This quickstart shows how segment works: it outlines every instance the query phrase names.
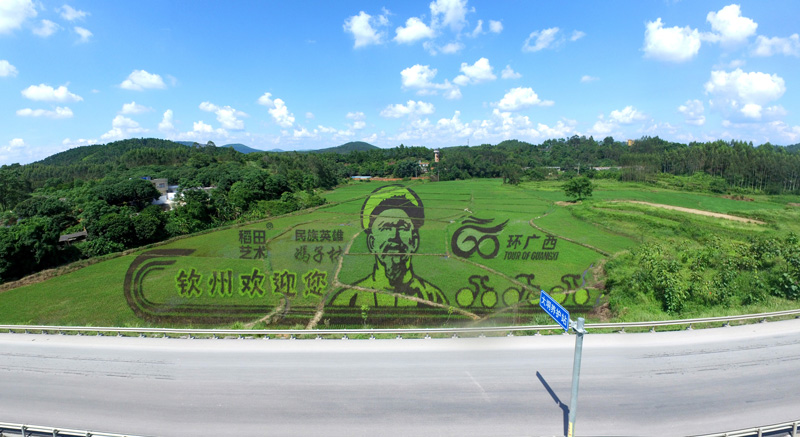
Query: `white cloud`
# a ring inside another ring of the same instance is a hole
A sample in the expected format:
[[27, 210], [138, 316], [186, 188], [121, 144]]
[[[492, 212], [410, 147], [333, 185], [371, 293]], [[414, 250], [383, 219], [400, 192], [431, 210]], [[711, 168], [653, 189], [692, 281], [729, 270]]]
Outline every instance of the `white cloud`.
[[134, 100], [130, 103], [127, 103], [122, 106], [121, 114], [137, 114], [147, 112], [153, 109], [146, 106], [137, 104]]
[[630, 124], [636, 121], [641, 121], [646, 119], [646, 116], [637, 110], [632, 106], [627, 106], [621, 110], [613, 110], [610, 115], [611, 122], [622, 124]]
[[219, 109], [219, 107], [207, 101], [203, 101], [199, 106], [199, 110], [200, 109], [207, 112], [213, 112]]
[[378, 139], [379, 138], [378, 134], [374, 133], [366, 137], [364, 137], [360, 140], [362, 141], [370, 143], [375, 143]]
[[293, 137], [296, 138], [313, 138], [317, 136], [317, 129], [312, 132], [308, 131], [304, 126], [301, 130], [293, 130]]
[[[202, 121], [193, 122], [192, 131], [175, 133], [170, 135], [172, 138], [186, 140], [191, 140], [199, 142], [205, 142], [209, 140], [212, 140], [219, 143], [219, 141], [227, 141], [231, 138], [227, 130], [220, 128], [215, 129], [210, 125]], [[171, 124], [171, 113], [169, 119]]]
[[437, 75], [437, 70], [425, 65], [416, 64], [403, 70], [401, 73], [401, 79], [403, 87], [412, 88], [427, 88], [431, 86], [431, 80]]
[[446, 44], [439, 49], [442, 53], [447, 54], [453, 54], [457, 53], [462, 50], [464, 47], [463, 43], [457, 42], [451, 42]]
[[63, 85], [55, 89], [53, 87], [43, 84], [36, 86], [32, 85], [26, 89], [21, 91], [22, 95], [30, 100], [39, 101], [66, 102], [72, 102], [83, 101], [82, 97], [72, 93]]
[[97, 144], [97, 139], [86, 139], [80, 138], [76, 140], [71, 140], [70, 138], [66, 138], [62, 141], [62, 145], [66, 148], [72, 148], [77, 147]]
[[501, 33], [503, 29], [503, 25], [500, 21], [490, 20], [490, 32], [495, 33]]
[[259, 98], [257, 102], [261, 105], [266, 106], [270, 106], [270, 107], [274, 105], [274, 103], [271, 98], [271, 93], [267, 92]]
[[0, 60], [0, 77], [16, 77], [18, 73], [16, 67], [11, 64], [6, 60]]
[[456, 77], [453, 81], [456, 85], [464, 86], [470, 84], [477, 84], [494, 80], [498, 77], [492, 72], [494, 71], [486, 57], [481, 58], [472, 65], [462, 62], [460, 70], [462, 74]]
[[396, 36], [394, 39], [397, 43], [408, 44], [424, 39], [429, 39], [434, 37], [435, 35], [434, 31], [424, 23], [418, 17], [411, 17], [406, 22], [406, 27], [396, 27]]
[[0, 164], [22, 161], [21, 160], [23, 153], [29, 155], [31, 150], [27, 150], [27, 146], [22, 138], [15, 138], [10, 140], [7, 146], [0, 146]]
[[208, 112], [215, 112], [217, 120], [221, 124], [223, 129], [230, 130], [244, 130], [244, 122], [237, 117], [244, 117], [249, 116], [245, 113], [237, 110], [229, 106], [220, 107], [212, 103], [206, 101], [199, 104], [199, 109]]
[[648, 118], [632, 106], [627, 106], [621, 110], [613, 110], [607, 120], [602, 113], [589, 131], [592, 135], [603, 136], [607, 136], [613, 133], [614, 136], [623, 135], [619, 125], [629, 125], [637, 121], [643, 121]]
[[283, 100], [279, 98], [273, 100], [271, 93], [267, 92], [258, 99], [259, 104], [269, 107], [268, 111], [279, 126], [286, 128], [293, 126], [295, 119], [294, 115], [290, 113]]
[[766, 127], [770, 132], [765, 132], [766, 139], [769, 140], [769, 137], [773, 137], [775, 141], [783, 141], [789, 143], [797, 143], [800, 139], [800, 126], [795, 126], [791, 127], [783, 121], [773, 121], [768, 123]]
[[92, 32], [87, 29], [80, 27], [76, 26], [75, 28], [74, 26], [74, 31], [78, 34], [80, 38], [79, 37], [78, 43], [84, 43], [88, 42], [91, 37], [93, 36]]
[[167, 87], [161, 76], [157, 74], [151, 74], [144, 70], [134, 70], [120, 85], [121, 88], [129, 90], [140, 91], [147, 89], [163, 89]]
[[229, 106], [225, 106], [216, 111], [217, 119], [221, 124], [222, 128], [230, 130], [244, 130], [244, 122], [237, 117], [246, 116], [248, 115], [243, 112], [239, 111]]
[[[318, 125], [316, 129], [312, 132], [314, 136], [319, 133], [329, 135], [331, 139], [336, 141], [343, 140], [347, 140], [351, 138], [355, 135], [355, 132], [349, 129], [347, 130], [339, 130], [335, 128]], [[302, 128], [300, 132], [302, 133]]]
[[158, 126], [159, 131], [164, 132], [170, 132], [174, 130], [173, 117], [174, 115], [172, 110], [170, 108], [164, 112], [162, 120]]
[[583, 83], [587, 83], [599, 80], [599, 78], [597, 77], [592, 76], [588, 75], [584, 75], [583, 77], [582, 75], [580, 82]]
[[522, 77], [523, 76], [519, 73], [514, 71], [510, 66], [511, 65], [507, 65], [503, 70], [501, 73], [501, 77], [504, 79], [518, 79]]
[[783, 38], [777, 37], [769, 38], [759, 35], [757, 38], [753, 54], [757, 56], [770, 56], [780, 54], [787, 56], [800, 56], [800, 36], [796, 33], [787, 38]]
[[496, 105], [500, 109], [504, 111], [517, 111], [534, 106], [551, 106], [555, 103], [552, 101], [542, 101], [536, 93], [530, 88], [517, 87], [510, 90]]
[[702, 101], [694, 99], [696, 100], [689, 100], [684, 104], [678, 107], [678, 111], [685, 115], [685, 123], [693, 125], [700, 126], [704, 124], [706, 120], [704, 113], [704, 106]]
[[[540, 31], [535, 31], [531, 33], [524, 43], [522, 50], [524, 52], [536, 52], [547, 48], [554, 47], [557, 42], [556, 37], [559, 31], [559, 27], [554, 27], [552, 28], [544, 29]], [[531, 40], [534, 40], [533, 44], [531, 46]]]
[[389, 118], [398, 118], [415, 115], [417, 116], [422, 115], [428, 115], [433, 113], [435, 109], [433, 104], [420, 101], [409, 100], [405, 105], [401, 104], [388, 105], [380, 114], [382, 117]]
[[294, 123], [295, 119], [294, 115], [290, 113], [283, 100], [277, 97], [274, 101], [274, 107], [268, 110], [268, 111], [279, 126], [286, 128], [291, 127]]
[[461, 31], [466, 24], [466, 15], [468, 11], [467, 6], [467, 0], [436, 0], [430, 3], [430, 9], [434, 27], [442, 26], [449, 27], [453, 31], [457, 33]]
[[314, 119], [315, 117], [313, 113], [311, 112], [306, 112], [305, 117], [307, 119]]
[[107, 141], [118, 140], [126, 138], [139, 133], [147, 132], [148, 130], [140, 127], [140, 126], [136, 121], [118, 114], [112, 121], [112, 129], [101, 136], [101, 139]]
[[[727, 117], [759, 120], [763, 117], [762, 110], [767, 103], [778, 99], [786, 92], [785, 80], [777, 75], [758, 72], [745, 73], [740, 68], [729, 73], [724, 71], [712, 71], [710, 80], [704, 86], [706, 93], [712, 96], [710, 103], [712, 107], [721, 111]], [[776, 111], [770, 113], [776, 115]]]
[[709, 12], [707, 15], [707, 20], [711, 25], [713, 31], [717, 32], [721, 43], [730, 45], [744, 42], [748, 38], [756, 33], [758, 25], [751, 19], [741, 16], [740, 6], [736, 4], [731, 4], [716, 12]]
[[401, 81], [404, 88], [417, 90], [417, 94], [422, 95], [432, 95], [442, 91], [445, 98], [451, 99], [460, 98], [461, 94], [459, 89], [447, 80], [443, 83], [439, 84], [432, 82], [438, 72], [435, 68], [431, 68], [427, 65], [416, 64], [401, 71]]
[[213, 129], [211, 125], [207, 124], [202, 121], [198, 121], [193, 123], [193, 132], [202, 133], [209, 133], [213, 132]]
[[573, 30], [571, 37], [570, 36], [570, 41], [576, 41], [582, 38], [586, 35], [586, 33], [582, 31], [575, 30], [574, 32]]
[[72, 21], [85, 18], [85, 17], [90, 14], [84, 11], [77, 10], [68, 5], [64, 4], [61, 8], [56, 9], [60, 12], [61, 17], [65, 20]]
[[447, 54], [455, 54], [459, 52], [465, 48], [464, 44], [458, 41], [454, 41], [446, 44], [443, 46], [438, 45], [432, 41], [426, 41], [423, 43], [423, 47], [430, 55], [434, 56], [440, 53]]
[[0, 2], [0, 34], [7, 34], [21, 27], [22, 23], [26, 20], [37, 16], [36, 8], [32, 0], [4, 0]]
[[131, 129], [139, 129], [139, 124], [135, 121], [127, 117], [121, 115], [117, 115], [112, 121], [112, 128]]
[[365, 113], [358, 111], [360, 112], [348, 112], [346, 116], [347, 119], [354, 120], [350, 127], [354, 130], [360, 130], [366, 128], [365, 117]]
[[606, 135], [615, 130], [618, 126], [612, 122], [606, 121], [602, 119], [596, 122], [593, 126], [591, 130], [594, 133], [601, 135]]
[[696, 56], [701, 46], [701, 38], [699, 33], [696, 29], [676, 27], [664, 28], [660, 18], [656, 19], [658, 20], [646, 23], [645, 42], [643, 49], [646, 57], [669, 62], [684, 62]]
[[468, 35], [473, 38], [474, 38], [482, 34], [483, 32], [483, 20], [478, 20], [478, 22], [476, 26], [473, 31]]
[[384, 14], [377, 17], [373, 17], [361, 10], [358, 15], [352, 16], [345, 20], [343, 27], [345, 31], [351, 33], [355, 39], [354, 48], [359, 48], [375, 44], [382, 44], [386, 37], [386, 32], [377, 28], [388, 26], [388, 20]]
[[752, 103], [747, 103], [742, 107], [740, 111], [745, 117], [755, 119], [760, 119], [761, 117], [763, 107], [760, 105]]
[[33, 29], [32, 32], [36, 35], [45, 38], [50, 36], [54, 34], [60, 27], [58, 24], [52, 21], [44, 19], [45, 20], [41, 20], [40, 26]]
[[562, 138], [574, 132], [575, 121], [563, 120], [552, 126], [532, 122], [528, 116], [520, 115], [501, 111], [495, 107], [489, 119], [467, 122], [461, 121], [461, 112], [456, 110], [452, 118], [441, 118], [436, 123], [432, 123], [427, 119], [417, 119], [406, 125], [402, 131], [390, 140], [434, 144], [464, 144], [470, 139], [485, 142], [497, 142], [511, 138], [516, 138], [526, 141], [534, 141], [557, 137]]
[[17, 110], [16, 113], [18, 116], [27, 117], [44, 117], [56, 119], [70, 118], [73, 117], [73, 113], [71, 109], [67, 107], [56, 107], [53, 111], [49, 110], [37, 109], [35, 110], [28, 108]]
[[441, 133], [445, 135], [467, 138], [473, 134], [474, 130], [468, 123], [465, 123], [460, 120], [460, 111], [455, 111], [453, 117], [449, 119], [443, 118], [437, 121], [436, 126], [437, 133]]

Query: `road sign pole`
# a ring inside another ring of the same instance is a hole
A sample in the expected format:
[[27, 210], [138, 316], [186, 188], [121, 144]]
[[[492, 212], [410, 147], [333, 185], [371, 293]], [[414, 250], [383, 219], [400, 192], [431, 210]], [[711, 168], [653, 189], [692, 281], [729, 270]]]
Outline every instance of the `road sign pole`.
[[572, 382], [569, 415], [568, 432], [567, 437], [573, 437], [576, 418], [578, 392], [582, 352], [582, 344], [585, 331], [584, 326], [585, 318], [579, 317], [574, 328], [577, 334], [574, 356]]

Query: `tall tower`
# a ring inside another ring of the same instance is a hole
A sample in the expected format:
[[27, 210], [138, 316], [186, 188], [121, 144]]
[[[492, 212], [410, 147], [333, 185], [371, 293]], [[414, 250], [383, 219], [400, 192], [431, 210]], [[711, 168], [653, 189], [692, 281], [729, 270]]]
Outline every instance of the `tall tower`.
[[434, 152], [434, 162], [438, 163], [440, 160], [440, 151], [439, 149], [435, 149]]

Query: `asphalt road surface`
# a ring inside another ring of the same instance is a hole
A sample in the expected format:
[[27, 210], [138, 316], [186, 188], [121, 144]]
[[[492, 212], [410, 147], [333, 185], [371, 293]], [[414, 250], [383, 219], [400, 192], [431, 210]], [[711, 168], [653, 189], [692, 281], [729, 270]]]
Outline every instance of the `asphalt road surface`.
[[[520, 436], [565, 435], [575, 337], [566, 335], [504, 338], [401, 340], [204, 340], [62, 336], [56, 335], [0, 334], [0, 421], [155, 436], [394, 436]], [[800, 319], [728, 328], [641, 334], [586, 334], [576, 426], [576, 435], [683, 435], [716, 432], [800, 419]]]

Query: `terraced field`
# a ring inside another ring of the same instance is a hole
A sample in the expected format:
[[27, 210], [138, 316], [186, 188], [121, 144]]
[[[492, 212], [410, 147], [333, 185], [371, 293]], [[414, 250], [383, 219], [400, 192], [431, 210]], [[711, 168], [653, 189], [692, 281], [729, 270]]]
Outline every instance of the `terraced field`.
[[[598, 183], [593, 199], [575, 205], [567, 202], [559, 183], [547, 182], [510, 186], [486, 179], [448, 182], [353, 183], [325, 194], [328, 204], [314, 210], [231, 227], [178, 240], [97, 263], [65, 275], [0, 293], [0, 323], [99, 325], [341, 327], [364, 326], [446, 326], [476, 324], [550, 323], [538, 307], [539, 290], [547, 290], [571, 311], [597, 318], [597, 311], [606, 301], [603, 264], [616, 255], [649, 241], [690, 237], [694, 229], [739, 238], [768, 232], [780, 235], [800, 231], [797, 208], [788, 205], [790, 199], [762, 197], [749, 202], [707, 195], [604, 182]], [[663, 209], [659, 204], [736, 216], [746, 221], [699, 215], [678, 209]]]

